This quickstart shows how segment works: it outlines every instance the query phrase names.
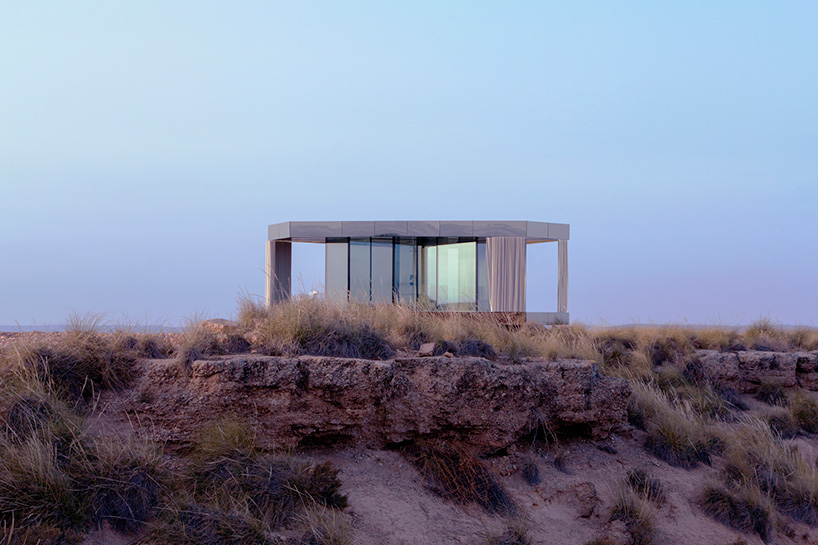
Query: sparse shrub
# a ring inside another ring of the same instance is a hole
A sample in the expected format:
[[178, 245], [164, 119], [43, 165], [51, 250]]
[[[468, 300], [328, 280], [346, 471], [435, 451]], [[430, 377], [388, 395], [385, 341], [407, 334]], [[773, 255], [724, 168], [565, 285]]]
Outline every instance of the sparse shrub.
[[735, 345], [740, 337], [738, 332], [732, 328], [713, 326], [698, 328], [693, 329], [691, 336], [694, 347], [700, 349], [717, 350], [721, 351], [726, 350]]
[[783, 406], [787, 400], [787, 393], [783, 385], [779, 383], [765, 381], [760, 384], [756, 394], [756, 399], [757, 399], [771, 405], [776, 405]]
[[528, 535], [527, 529], [521, 523], [517, 522], [509, 525], [501, 535], [491, 535], [487, 537], [487, 545], [531, 545], [532, 542]]
[[151, 531], [151, 535], [157, 542], [172, 545], [277, 545], [279, 541], [266, 537], [262, 524], [247, 514], [235, 511], [228, 511], [205, 504], [191, 503], [178, 508], [168, 509]]
[[478, 504], [490, 513], [507, 514], [516, 514], [516, 507], [507, 492], [486, 465], [464, 447], [440, 442], [418, 444], [404, 450], [403, 454], [431, 483], [434, 491], [446, 499], [462, 504]]
[[729, 483], [736, 487], [747, 489], [756, 488], [768, 496], [773, 503], [783, 512], [795, 519], [813, 525], [818, 525], [818, 476], [812, 464], [805, 460], [797, 450], [779, 441], [776, 435], [764, 422], [749, 419], [734, 432], [729, 441], [725, 457], [724, 471]]
[[563, 473], [569, 474], [567, 464], [569, 457], [568, 452], [564, 448], [558, 447], [555, 450], [554, 455], [553, 464], [556, 469]]
[[491, 345], [479, 339], [473, 338], [470, 338], [454, 343], [453, 350], [453, 354], [461, 356], [469, 356], [482, 357], [488, 359], [497, 359], [497, 354]]
[[638, 495], [644, 499], [652, 502], [659, 506], [663, 505], [666, 500], [666, 495], [663, 487], [660, 481], [648, 472], [641, 469], [634, 469], [628, 473], [626, 481], [629, 487]]
[[44, 524], [64, 528], [74, 528], [82, 526], [87, 520], [86, 502], [74, 492], [74, 484], [69, 474], [64, 470], [56, 448], [49, 440], [33, 434], [18, 445], [4, 445], [0, 457], [0, 519], [7, 523], [13, 522], [19, 527], [31, 527]]
[[646, 417], [644, 409], [639, 404], [636, 400], [632, 398], [627, 407], [627, 419], [630, 424], [640, 430], [646, 430]]
[[703, 388], [709, 384], [709, 378], [706, 370], [698, 357], [688, 357], [683, 370], [682, 375], [689, 383]]
[[623, 339], [614, 337], [610, 337], [605, 339], [601, 342], [600, 349], [603, 358], [603, 362], [606, 366], [615, 368], [620, 367], [627, 367], [632, 352], [635, 346], [633, 342], [627, 339]]
[[140, 357], [152, 359], [159, 359], [166, 358], [172, 350], [172, 347], [165, 341], [158, 340], [152, 336], [145, 335], [139, 338], [136, 350]]
[[680, 370], [673, 366], [664, 366], [656, 369], [656, 384], [660, 390], [669, 395], [674, 396], [681, 390], [690, 386], [690, 384], [685, 378]]
[[783, 408], [776, 407], [767, 412], [764, 416], [771, 430], [784, 439], [789, 439], [794, 437], [798, 434], [800, 427], [798, 422], [793, 416], [791, 412]]
[[794, 420], [802, 430], [808, 433], [818, 433], [818, 404], [813, 397], [805, 392], [799, 392], [789, 397], [789, 410]]
[[809, 351], [818, 350], [818, 328], [810, 327], [802, 327], [794, 330], [789, 333], [789, 343], [794, 347], [800, 350]]
[[526, 483], [531, 486], [535, 486], [541, 483], [542, 481], [538, 467], [535, 459], [532, 457], [526, 460], [522, 468], [521, 474]]
[[700, 505], [705, 513], [721, 523], [738, 530], [757, 533], [766, 543], [770, 542], [774, 526], [774, 515], [771, 507], [763, 494], [753, 489], [736, 492], [717, 485], [708, 485], [705, 489], [700, 500]]
[[653, 365], [661, 365], [667, 362], [674, 363], [679, 357], [688, 354], [692, 347], [689, 338], [685, 335], [679, 335], [673, 336], [671, 330], [667, 336], [661, 336], [653, 340], [648, 348]]
[[788, 335], [774, 324], [770, 319], [763, 318], [750, 325], [743, 333], [744, 344], [754, 350], [765, 351], [787, 351], [790, 347]]
[[147, 442], [119, 440], [111, 437], [101, 438], [94, 437], [86, 440], [80, 438], [75, 442], [72, 454], [66, 462], [67, 470], [88, 504], [88, 513], [95, 524], [106, 522], [119, 531], [134, 531], [152, 516], [159, 499], [162, 464], [160, 456], [153, 446]]
[[634, 545], [650, 545], [654, 543], [655, 537], [655, 515], [649, 504], [629, 491], [622, 489], [615, 500], [608, 520], [618, 520], [624, 523]]
[[746, 411], [749, 407], [737, 391], [729, 387], [718, 385], [714, 385], [713, 390], [723, 401], [727, 405], [740, 411]]
[[671, 465], [688, 469], [695, 467], [701, 463], [710, 464], [711, 456], [718, 453], [721, 448], [720, 439], [708, 432], [704, 424], [691, 415], [665, 408], [657, 412], [650, 419], [646, 428], [647, 434], [644, 445], [646, 450]]
[[348, 499], [339, 492], [341, 484], [337, 477], [338, 471], [328, 463], [310, 464], [290, 456], [262, 453], [255, 448], [253, 438], [240, 422], [233, 420], [225, 420], [207, 428], [198, 434], [196, 451], [197, 471], [194, 477], [194, 498], [212, 503], [224, 510], [246, 512], [271, 528], [276, 528], [288, 522], [306, 505], [316, 504], [334, 508], [344, 508]]
[[[371, 359], [386, 359], [394, 355], [394, 350], [384, 335], [374, 328], [372, 324], [357, 312], [364, 313], [354, 304], [343, 306], [327, 301], [309, 298], [300, 298], [275, 305], [270, 308], [252, 312], [253, 339], [262, 347], [272, 347], [272, 351], [285, 347], [304, 354]], [[249, 322], [250, 318], [240, 316], [239, 322]]]
[[40, 343], [27, 346], [19, 346], [14, 363], [22, 372], [32, 374], [41, 382], [50, 384], [62, 394], [72, 399], [87, 398], [97, 389], [121, 389], [129, 385], [134, 375], [134, 364], [137, 354], [132, 350], [116, 347], [110, 338], [95, 332], [81, 331], [70, 331], [49, 345]]
[[351, 545], [352, 541], [350, 526], [346, 519], [335, 510], [319, 507], [314, 507], [307, 510], [301, 518], [302, 525], [306, 528], [297, 545]]
[[[16, 385], [28, 389], [28, 395], [19, 397], [5, 410], [6, 433], [0, 436], [0, 522], [8, 524], [12, 522], [27, 535], [38, 535], [35, 528], [53, 526], [68, 536], [71, 530], [81, 531], [107, 520], [115, 529], [134, 530], [151, 516], [158, 500], [161, 466], [158, 455], [145, 443], [89, 435], [84, 432], [82, 419], [41, 383], [28, 381]], [[39, 536], [44, 540], [51, 539], [47, 536]]]

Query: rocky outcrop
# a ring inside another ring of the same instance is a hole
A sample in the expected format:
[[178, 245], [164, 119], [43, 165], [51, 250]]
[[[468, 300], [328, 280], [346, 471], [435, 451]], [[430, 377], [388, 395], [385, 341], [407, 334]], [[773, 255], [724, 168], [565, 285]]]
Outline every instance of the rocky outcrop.
[[717, 383], [745, 393], [755, 392], [760, 384], [765, 383], [779, 384], [786, 387], [798, 386], [813, 390], [818, 390], [818, 352], [784, 352], [752, 351], [722, 352], [710, 350], [699, 350], [698, 356], [701, 363], [710, 378]]
[[565, 430], [601, 439], [624, 425], [630, 388], [625, 380], [601, 376], [595, 363], [575, 360], [555, 361], [531, 360], [511, 365], [475, 357], [413, 357], [382, 361], [309, 356], [287, 357], [244, 355], [194, 361], [186, 371], [166, 360], [147, 360], [144, 374], [124, 411], [151, 431], [172, 442], [187, 442], [204, 423], [227, 414], [249, 421], [263, 441], [272, 446], [304, 446], [330, 444], [361, 444], [379, 446], [399, 443], [429, 435], [457, 438], [485, 448], [501, 449], [544, 427], [552, 434]]

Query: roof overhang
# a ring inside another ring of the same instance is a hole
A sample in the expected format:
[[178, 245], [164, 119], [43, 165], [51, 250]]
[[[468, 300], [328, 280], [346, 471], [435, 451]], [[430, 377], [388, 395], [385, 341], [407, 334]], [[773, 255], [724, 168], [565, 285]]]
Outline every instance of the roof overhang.
[[569, 224], [532, 221], [292, 221], [273, 224], [268, 226], [268, 240], [277, 241], [310, 242], [324, 243], [330, 238], [407, 237], [524, 237], [527, 243], [550, 242], [569, 239]]

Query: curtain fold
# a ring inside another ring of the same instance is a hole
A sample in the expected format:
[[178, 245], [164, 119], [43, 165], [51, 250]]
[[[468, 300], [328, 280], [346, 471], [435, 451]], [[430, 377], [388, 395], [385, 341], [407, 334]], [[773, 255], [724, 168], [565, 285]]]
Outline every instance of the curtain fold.
[[489, 295], [490, 310], [494, 312], [525, 312], [525, 291], [526, 249], [524, 237], [488, 237], [486, 243], [487, 276]]

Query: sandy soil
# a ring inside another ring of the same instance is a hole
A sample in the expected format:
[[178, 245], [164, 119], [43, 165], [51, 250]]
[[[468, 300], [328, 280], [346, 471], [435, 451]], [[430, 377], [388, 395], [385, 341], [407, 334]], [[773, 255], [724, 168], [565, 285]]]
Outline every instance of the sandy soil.
[[[650, 470], [665, 486], [669, 500], [657, 512], [658, 543], [733, 544], [741, 537], [750, 545], [763, 543], [757, 536], [738, 533], [704, 516], [693, 502], [703, 483], [717, 477], [717, 469], [705, 466], [691, 470], [673, 468], [645, 453], [637, 436], [615, 438], [611, 444], [617, 453], [611, 454], [586, 441], [577, 441], [563, 447], [567, 462], [563, 472], [554, 466], [552, 455], [537, 455], [524, 450], [488, 460], [521, 511], [519, 520], [526, 528], [533, 543], [547, 545], [582, 545], [602, 535], [609, 529], [607, 520], [613, 498], [629, 470], [638, 467]], [[477, 507], [461, 507], [443, 500], [430, 491], [421, 475], [396, 452], [372, 450], [347, 450], [323, 455], [313, 454], [319, 459], [329, 459], [341, 469], [342, 491], [348, 495], [355, 543], [362, 545], [390, 544], [405, 545], [424, 543], [429, 545], [485, 544], [489, 535], [497, 535], [512, 521], [501, 516], [489, 515]], [[520, 468], [525, 460], [532, 455], [535, 459], [543, 482], [536, 486], [531, 486], [522, 479]], [[780, 538], [775, 543], [818, 543], [818, 532], [803, 525], [794, 525], [797, 535], [794, 539]], [[588, 492], [595, 491], [596, 501]]]

